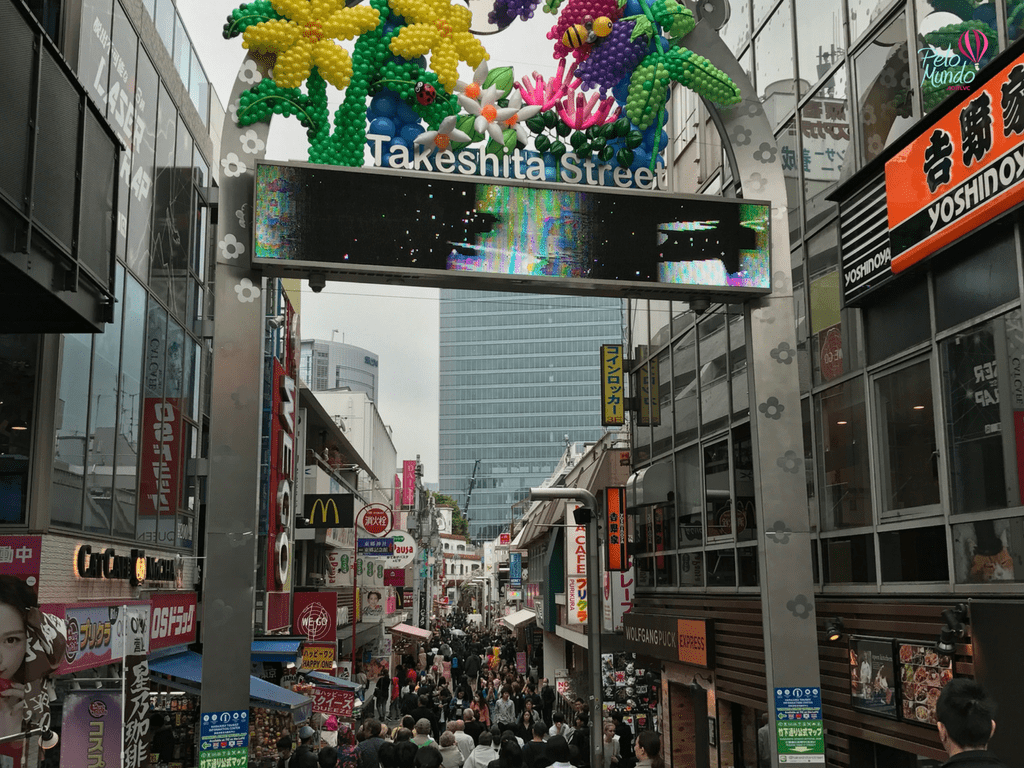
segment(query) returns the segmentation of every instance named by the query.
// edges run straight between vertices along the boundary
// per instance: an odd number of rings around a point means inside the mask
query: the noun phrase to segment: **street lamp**
[[[576,488],[530,488],[530,501],[566,499],[580,501],[590,513],[586,521],[587,555],[587,589],[588,611],[587,617],[588,635],[588,657],[591,694],[590,698],[591,764],[595,766],[603,765],[604,759],[604,741],[601,737],[601,617],[603,612],[602,591],[599,581],[600,552],[598,538],[598,520],[600,516],[600,505],[596,497],[588,490]]]

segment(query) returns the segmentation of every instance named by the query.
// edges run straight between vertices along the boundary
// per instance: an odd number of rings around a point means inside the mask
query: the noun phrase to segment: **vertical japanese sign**
[[[522,587],[522,554],[519,552],[510,552],[509,579],[511,588],[517,589]]]
[[[935,122],[933,126],[886,163],[885,176],[893,272],[900,272],[1024,200],[1024,156],[1018,151],[1024,137],[1024,61],[1019,58],[977,88],[972,96]]]
[[[609,487],[606,491],[606,516],[607,546],[606,567],[608,571],[624,571],[627,567],[627,541],[625,523],[625,488],[619,487]]]
[[[150,648],[150,605],[133,605],[123,607],[124,645],[123,720],[122,765],[126,768],[141,768],[148,763],[148,745],[151,739],[148,735],[149,725],[149,674],[148,655]]]
[[[110,691],[72,691],[67,693],[63,703],[63,723],[61,733],[60,768],[88,768],[92,766],[121,766],[122,730],[121,724],[122,704],[121,693]]]
[[[779,762],[783,764],[824,764],[824,731],[823,726],[820,688],[795,688],[777,687],[775,690],[776,728]]]
[[[620,426],[624,424],[625,402],[622,345],[615,345],[607,344],[600,347],[601,367],[602,425],[607,426]]]
[[[614,572],[604,570],[603,577],[604,599],[602,604],[603,612],[603,629],[608,632],[618,632],[623,630],[623,615],[632,609],[633,603],[635,581],[632,561],[627,558],[625,562],[626,566],[622,571]]]
[[[658,426],[661,422],[660,416],[659,367],[658,358],[653,358],[641,366],[637,375],[637,403],[638,409],[637,424],[641,426]]]
[[[567,602],[567,623],[577,625],[586,624],[588,619],[587,577],[570,577],[568,580],[566,596]]]
[[[402,498],[402,505],[408,508],[415,508],[416,472],[416,460],[403,460],[403,476],[401,486]]]

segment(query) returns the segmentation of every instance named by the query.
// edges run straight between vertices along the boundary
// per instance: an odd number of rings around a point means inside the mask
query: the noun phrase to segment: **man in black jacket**
[[[978,682],[964,678],[955,678],[945,686],[936,705],[937,726],[941,742],[950,757],[942,768],[1006,768],[1004,763],[987,751],[988,743],[996,728],[994,717],[995,707]]]
[[[300,744],[288,762],[289,768],[319,768],[319,764],[317,758],[317,752],[313,748],[313,742],[315,735],[315,730],[306,724],[299,729],[298,735],[300,740]]]
[[[556,698],[554,689],[549,683],[546,677],[540,679],[540,695],[542,703],[541,707],[542,711],[543,722],[549,725],[552,724],[552,713]]]
[[[478,675],[481,669],[482,661],[479,653],[470,653],[465,663],[464,671],[470,683],[474,690],[476,689]]]
[[[437,735],[438,723],[438,718],[436,712],[431,706],[431,700],[426,696],[421,695],[418,702],[418,706],[409,713],[415,720],[425,719],[429,721],[431,725],[431,732]]]

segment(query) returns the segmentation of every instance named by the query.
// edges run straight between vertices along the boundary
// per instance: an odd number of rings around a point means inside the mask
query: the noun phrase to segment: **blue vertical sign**
[[[509,575],[511,588],[522,588],[522,557],[520,552],[512,552],[510,555],[510,560]]]

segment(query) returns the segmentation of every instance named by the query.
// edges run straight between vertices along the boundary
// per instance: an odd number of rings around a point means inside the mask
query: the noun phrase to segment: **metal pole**
[[[351,659],[352,667],[350,679],[354,680],[356,672],[355,668],[357,655],[356,645],[357,631],[357,623],[360,612],[360,606],[358,588],[358,527],[353,531],[354,535],[353,558],[352,564],[353,574],[353,599],[352,622],[352,638]]]
[[[598,522],[601,512],[599,501],[590,491],[577,488],[530,488],[530,500],[545,500],[568,499],[580,501],[591,512],[587,526],[587,575],[586,579],[588,608],[587,622],[588,632],[588,659],[591,694],[589,700],[590,724],[591,766],[599,766],[604,764],[604,745],[601,729],[601,619],[603,612],[603,595],[600,583],[600,547],[598,539]]]

